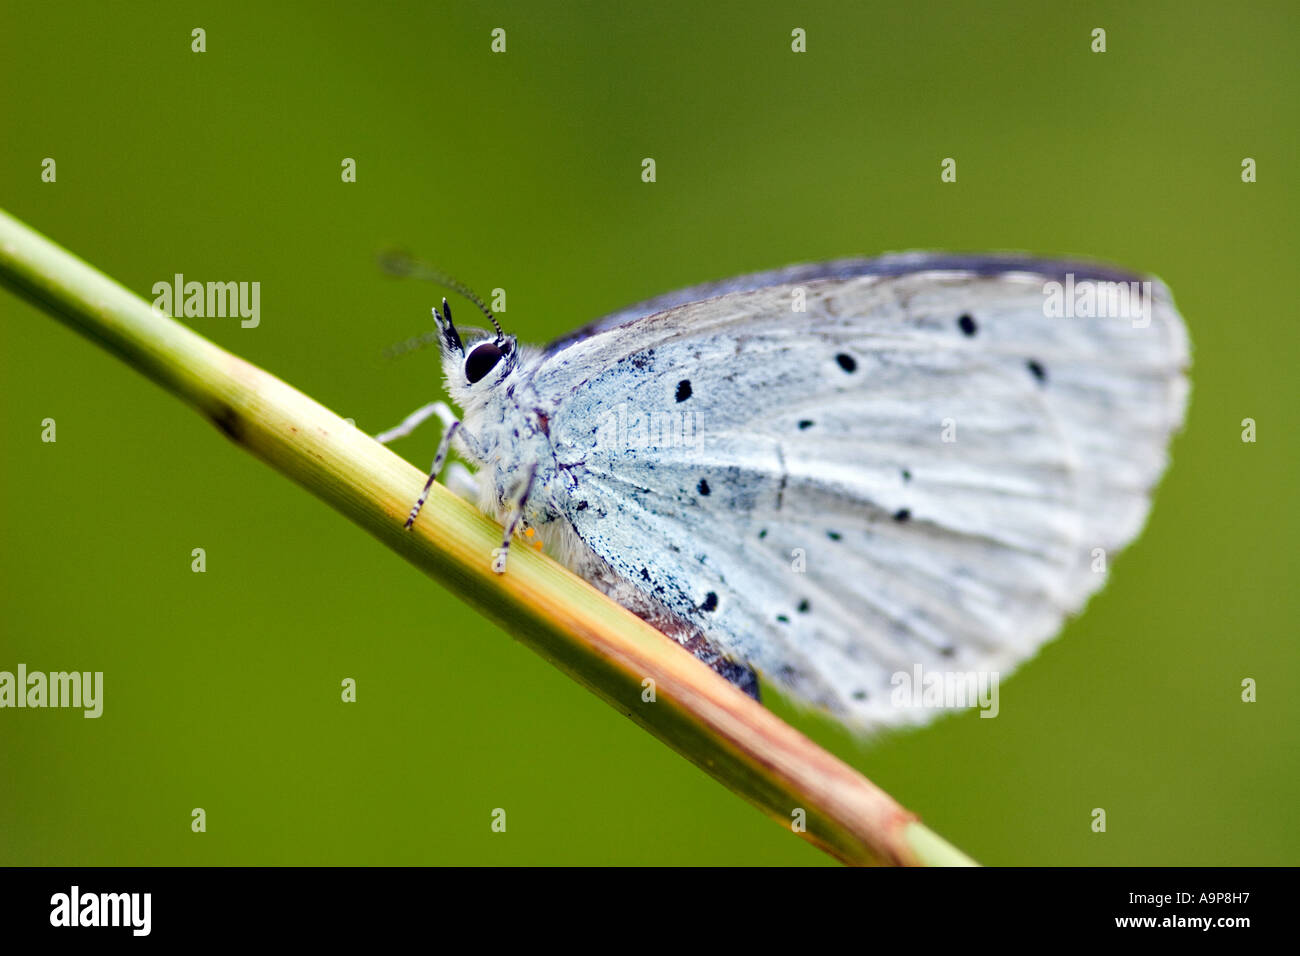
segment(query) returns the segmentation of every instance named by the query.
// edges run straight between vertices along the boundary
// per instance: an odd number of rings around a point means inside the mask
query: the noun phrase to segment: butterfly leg
[[[522,519],[524,508],[536,474],[537,468],[535,463],[530,468],[526,479],[505,526],[501,548],[494,550],[492,568],[495,573],[503,574],[506,567],[506,561],[511,540]]]
[[[462,428],[461,423],[447,404],[441,400],[426,405],[408,415],[400,424],[374,436],[377,441],[384,444],[409,435],[422,423],[435,415],[444,423],[444,431],[425,485],[404,524],[404,528],[410,529],[424,504],[433,484],[445,463],[450,450],[453,437],[459,433],[461,441],[473,451],[476,445],[472,437]],[[477,492],[471,475],[463,466],[452,476],[456,481],[455,493],[473,500]]]
[[[445,429],[450,429],[453,423],[457,421],[455,415],[447,404],[441,400],[427,404],[409,415],[398,425],[374,436],[376,441],[385,444],[411,434],[417,427],[429,418],[436,415],[442,420]]]
[[[433,461],[428,478],[404,525],[404,529],[410,529],[423,506],[427,498],[433,484],[441,471],[451,447],[451,442],[453,438],[461,428],[461,423],[453,417],[445,429]]]

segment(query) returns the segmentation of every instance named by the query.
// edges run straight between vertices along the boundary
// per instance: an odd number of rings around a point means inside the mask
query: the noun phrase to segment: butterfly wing
[[[598,332],[605,331],[672,308],[732,293],[831,279],[846,279],[870,276],[892,277],[923,271],[958,271],[978,275],[997,275],[1010,271],[1027,271],[1045,278],[1063,280],[1066,275],[1089,276],[1095,280],[1121,282],[1137,278],[1130,273],[1098,263],[1064,260],[1038,259],[1017,254],[943,254],[911,252],[868,258],[859,257],[795,265],[695,285],[660,295],[598,318],[552,342],[545,351],[554,352]]]
[[[1032,260],[890,257],[888,266],[737,291],[615,324],[548,354],[531,383],[548,406],[557,461],[574,485],[560,507],[585,545],[625,579],[701,630],[727,653],[799,698],[867,729],[927,718],[931,712],[893,705],[892,675],[913,671],[1008,671],[1053,635],[1105,580],[1093,569],[1098,548],[1109,557],[1139,533],[1186,403],[1187,336],[1164,286],[1153,281],[1141,301],[1147,319],[1051,317],[1045,313],[1045,283],[1075,269],[1074,282],[1118,281],[1114,271]],[[793,310],[800,289],[805,311]]]

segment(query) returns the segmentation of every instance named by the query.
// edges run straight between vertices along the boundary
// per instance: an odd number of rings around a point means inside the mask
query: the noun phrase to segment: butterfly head
[[[448,384],[459,404],[464,405],[464,400],[484,394],[502,383],[514,369],[518,361],[518,352],[516,340],[502,331],[493,316],[487,313],[495,328],[495,333],[467,329],[466,333],[472,333],[468,347],[453,322],[448,302],[444,297],[441,310],[434,308],[433,313],[439,329],[444,369]]]

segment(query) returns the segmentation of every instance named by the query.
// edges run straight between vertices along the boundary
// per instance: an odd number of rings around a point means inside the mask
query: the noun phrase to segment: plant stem
[[[498,576],[490,570],[491,551],[499,544],[500,528],[440,485],[435,485],[419,520],[409,533],[401,527],[425,475],[324,407],[268,373],[227,352],[152,307],[136,295],[0,210],[0,282],[98,343],[196,409],[237,444],[303,486],[495,621],[538,653],[727,786],[788,827],[802,808],[807,827],[800,835],[847,864],[964,865],[972,863],[862,775],[802,735],[635,616],[550,559],[525,547],[512,549],[508,573]],[[655,702],[642,701],[643,680],[654,680]]]

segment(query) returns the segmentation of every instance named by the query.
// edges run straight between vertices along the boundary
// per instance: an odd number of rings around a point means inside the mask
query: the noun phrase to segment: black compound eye
[[[465,372],[468,382],[472,384],[478,382],[491,372],[505,354],[505,350],[493,341],[476,346],[465,359]]]

